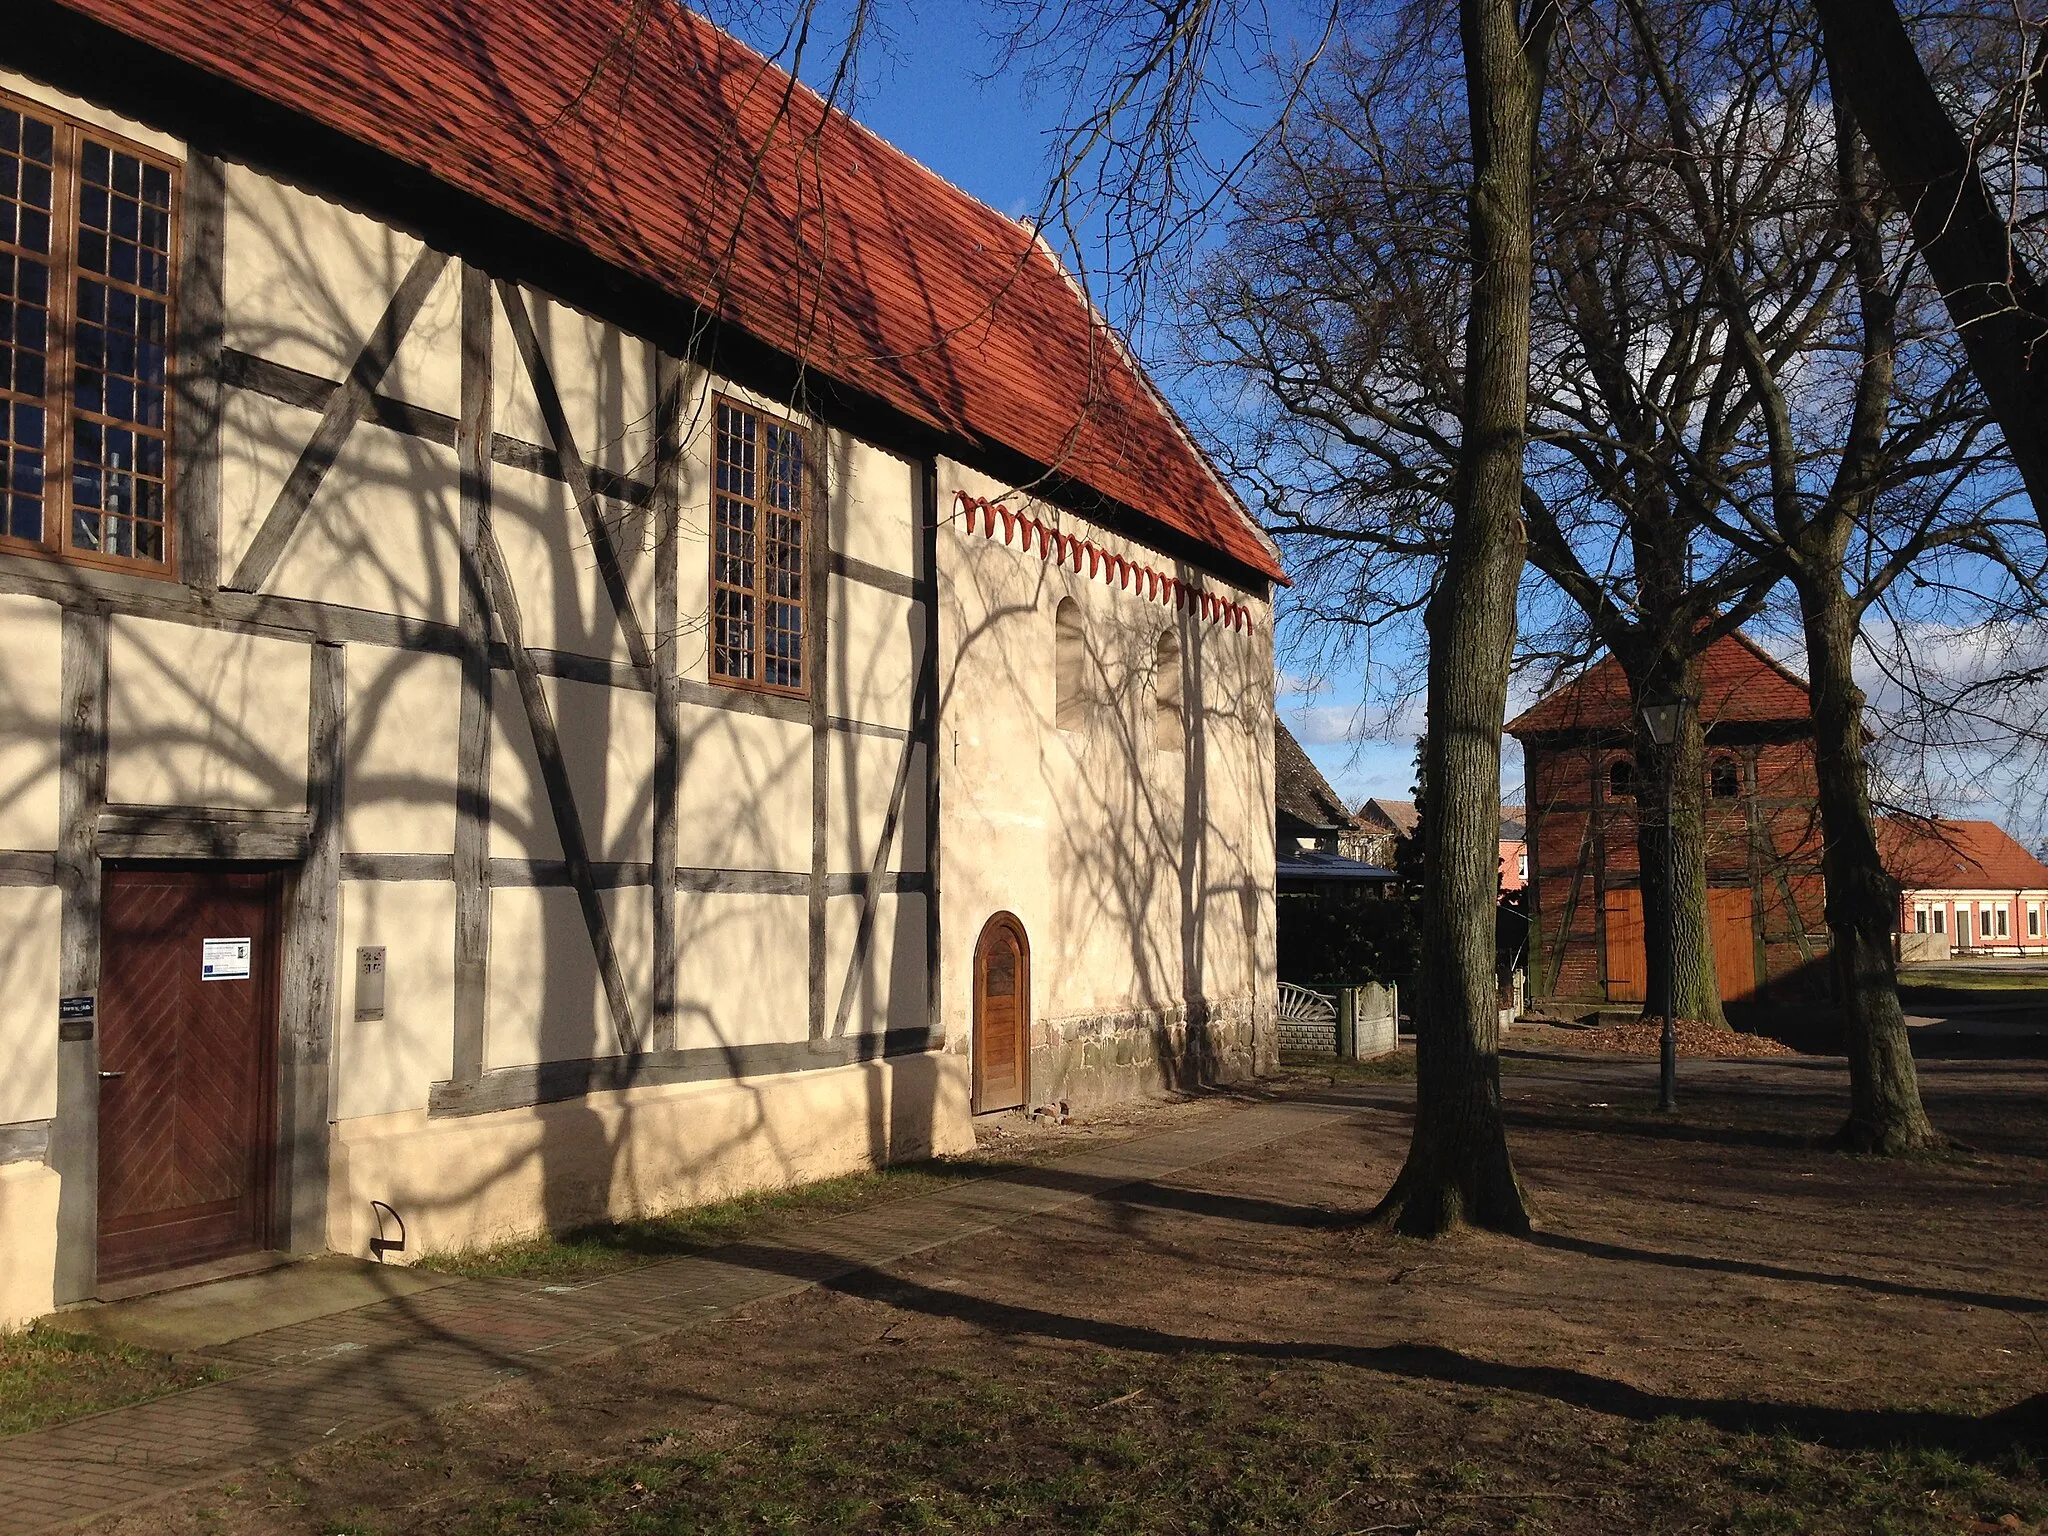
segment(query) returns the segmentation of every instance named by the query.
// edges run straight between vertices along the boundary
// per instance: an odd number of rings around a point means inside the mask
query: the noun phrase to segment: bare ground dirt
[[[2048,1519],[2048,1062],[1936,1062],[1921,1068],[1933,1116],[1968,1148],[1940,1160],[1881,1163],[1825,1149],[1846,1099],[1839,1061],[1685,1064],[1678,1116],[1652,1113],[1654,1066],[1634,1059],[1554,1056],[1510,1063],[1511,1137],[1541,1228],[1530,1242],[1473,1234],[1423,1245],[1360,1224],[1405,1151],[1409,1084],[1295,1071],[1277,1091],[1357,1104],[1358,1118],[1167,1182],[1136,1187],[590,1365],[523,1382],[433,1421],[333,1447],[102,1528],[127,1533],[612,1531],[1629,1532],[2043,1531]],[[1124,1131],[1232,1110],[1222,1098],[1122,1117]],[[1035,1153],[1057,1131],[1010,1127]]]

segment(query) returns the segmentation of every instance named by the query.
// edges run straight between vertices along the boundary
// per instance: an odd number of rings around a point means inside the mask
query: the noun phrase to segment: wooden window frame
[[[811,574],[814,551],[811,542],[818,537],[816,445],[812,431],[803,424],[742,399],[716,392],[712,393],[707,640],[706,671],[711,684],[802,699],[811,695],[814,648],[811,627],[817,618]],[[763,493],[767,460],[767,430],[773,426],[794,435],[804,455],[796,479],[800,501],[796,514],[802,542],[798,567],[799,588],[796,605],[801,626],[797,659],[801,684],[794,686],[766,680],[768,630],[763,620],[767,602],[768,562],[762,557],[766,543],[765,510],[771,505]],[[720,579],[721,498],[746,502],[754,510],[754,582],[747,590]],[[724,435],[723,413],[728,410],[744,414],[755,422],[753,445],[757,494],[751,498],[731,497],[719,487],[721,439]],[[755,603],[750,654],[755,675],[747,678],[720,670],[719,595],[723,591],[748,591]]]
[[[44,538],[31,542],[0,529],[0,552],[166,581],[178,580],[176,417],[179,361],[177,304],[183,221],[183,164],[156,150],[36,100],[0,89],[0,108],[51,122],[55,131],[50,251],[49,332],[45,355]],[[166,252],[163,417],[160,429],[141,428],[135,423],[111,423],[139,433],[160,431],[163,443],[162,560],[78,548],[71,543],[74,481],[75,351],[79,271],[77,255],[82,143],[87,139],[167,173],[170,183]],[[111,286],[122,281],[103,274]]]

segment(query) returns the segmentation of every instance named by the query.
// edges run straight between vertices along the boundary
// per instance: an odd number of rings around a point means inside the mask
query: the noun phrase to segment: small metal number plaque
[[[355,1020],[360,1021],[382,1020],[385,1016],[386,948],[380,945],[359,947],[356,952]]]
[[[96,1017],[96,994],[89,993],[59,997],[59,1041],[84,1041],[93,1039]]]

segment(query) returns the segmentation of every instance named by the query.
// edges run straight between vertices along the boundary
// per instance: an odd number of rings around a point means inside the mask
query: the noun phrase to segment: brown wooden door
[[[1030,985],[1028,942],[1021,923],[1009,913],[999,913],[988,920],[978,941],[975,957],[974,1080],[974,1111],[978,1113],[1023,1106],[1027,1084]]]
[[[1751,921],[1751,894],[1747,888],[1710,888],[1707,893],[1710,942],[1713,946],[1717,984],[1722,1001],[1749,1001],[1755,990],[1755,971]],[[1645,1001],[1647,968],[1641,891],[1612,889],[1606,893],[1608,994],[1609,1001]]]
[[[1708,890],[1708,912],[1720,998],[1725,1002],[1750,1001],[1756,989],[1751,890],[1744,888],[1713,888]]]
[[[1642,1002],[1645,998],[1647,970],[1642,895],[1638,889],[1609,889],[1605,894],[1607,997],[1610,1002]]]
[[[261,871],[135,868],[110,870],[105,876],[100,999],[99,1274],[115,1279],[264,1248],[269,1244],[276,1041],[277,941],[282,874]],[[248,940],[247,969],[215,948],[216,980],[202,977],[209,940]]]

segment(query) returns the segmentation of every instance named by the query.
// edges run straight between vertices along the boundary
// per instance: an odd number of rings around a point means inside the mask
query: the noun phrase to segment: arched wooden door
[[[974,1112],[980,1113],[1023,1106],[1026,1100],[1030,998],[1028,939],[1020,920],[1005,911],[988,919],[976,945],[974,969]]]

